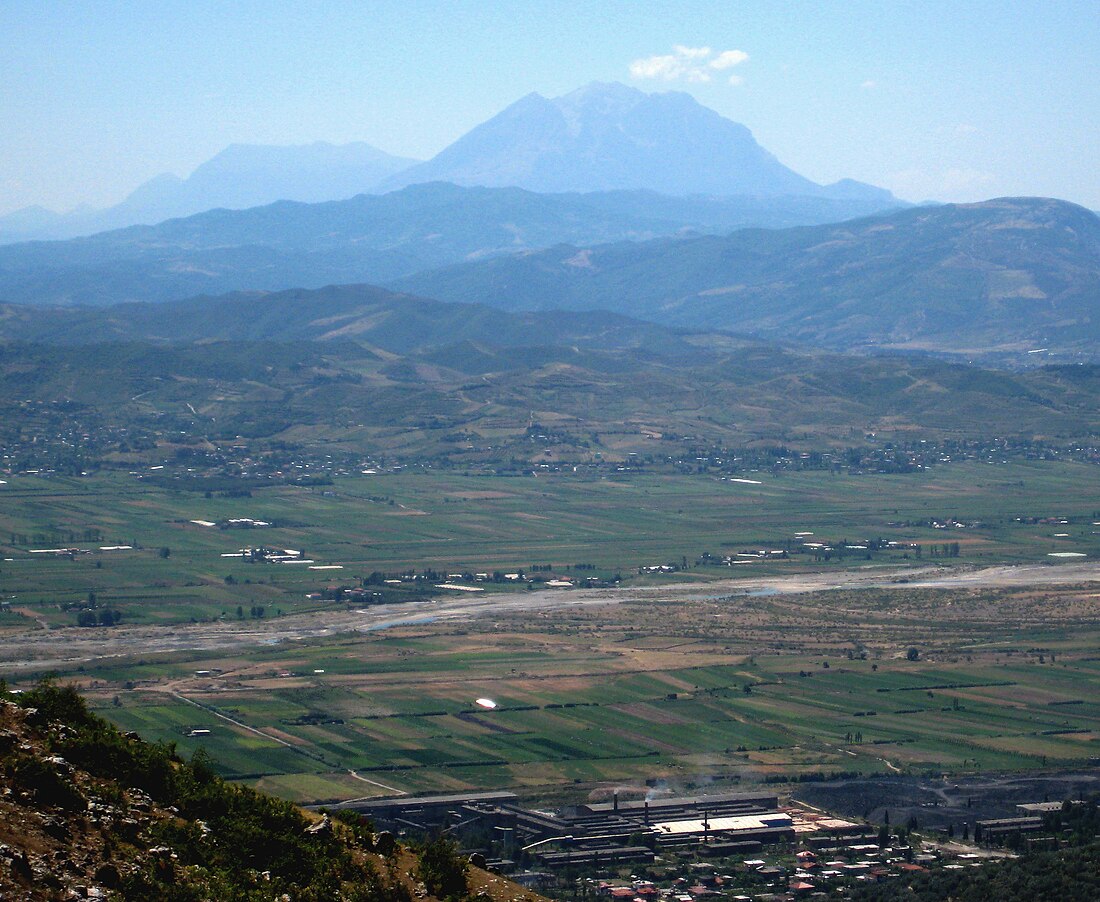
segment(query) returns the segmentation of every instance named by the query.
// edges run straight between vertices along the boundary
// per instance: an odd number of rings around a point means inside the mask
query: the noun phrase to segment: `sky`
[[[183,176],[231,143],[289,144],[364,141],[395,154],[425,159],[530,91],[556,97],[592,81],[620,81],[647,91],[686,90],[703,104],[750,128],[760,143],[797,172],[823,184],[847,177],[886,187],[907,200],[969,201],[1004,195],[1052,195],[1100,209],[1100,4],[1095,0],[905,2],[745,0],[659,2],[596,0],[281,2],[0,0],[0,214],[36,203],[55,210],[115,204],[141,183],[164,171]]]

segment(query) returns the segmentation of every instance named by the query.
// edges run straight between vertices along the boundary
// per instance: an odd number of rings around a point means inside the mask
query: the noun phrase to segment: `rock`
[[[50,817],[44,819],[43,830],[47,835],[59,841],[66,842],[70,839],[71,833],[67,824],[64,820],[59,818]]]
[[[333,828],[329,817],[326,813],[320,821],[306,828],[306,833],[315,836],[331,836],[333,832]]]
[[[96,882],[109,889],[115,889],[121,884],[121,875],[117,867],[111,863],[105,863],[96,869],[93,876]]]
[[[13,859],[11,863],[11,870],[13,875],[20,879],[29,881],[33,879],[33,868],[26,851],[20,851]]]

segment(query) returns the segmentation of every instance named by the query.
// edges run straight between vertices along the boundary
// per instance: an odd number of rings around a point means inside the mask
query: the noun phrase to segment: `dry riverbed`
[[[528,611],[546,611],[576,606],[595,606],[630,602],[692,600],[730,595],[783,595],[834,590],[888,589],[990,589],[1072,585],[1100,581],[1100,562],[1053,565],[1001,566],[982,568],[928,567],[917,569],[871,567],[854,570],[724,580],[626,588],[529,591],[471,597],[440,596],[429,601],[349,610],[343,608],[257,621],[224,621],[166,626],[125,625],[110,629],[65,628],[8,635],[0,645],[0,667],[8,673],[69,667],[106,658],[191,650],[217,651],[319,638],[343,633],[376,631],[390,627],[447,620],[452,621]]]

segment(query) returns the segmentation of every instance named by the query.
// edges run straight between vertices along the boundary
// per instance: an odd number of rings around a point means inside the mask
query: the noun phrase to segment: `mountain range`
[[[1042,362],[1028,352],[1053,353],[1057,359],[1094,359],[1100,351],[1100,329],[1093,314],[1100,291],[1100,219],[1067,202],[1040,198],[1006,198],[975,204],[909,207],[885,191],[849,181],[821,187],[790,170],[757,144],[747,129],[703,107],[685,93],[647,94],[619,84],[594,84],[554,100],[529,94],[424,163],[412,165],[364,145],[228,149],[186,179],[147,185],[131,198],[131,210],[181,210],[217,199],[242,206],[274,193],[295,193],[310,200],[372,182],[380,193],[322,202],[284,201],[241,209],[218,209],[65,241],[27,242],[0,247],[0,304],[97,305],[168,301],[238,291],[274,292],[342,284],[378,284],[423,297],[482,304],[510,311],[602,310],[692,331],[737,333],[841,351],[885,349],[953,354],[990,361]],[[224,334],[254,340],[223,319]]]
[[[909,209],[843,223],[781,230],[741,230],[726,236],[659,239],[642,243],[618,243],[594,247],[564,246],[422,273],[393,283],[399,289],[450,301],[477,301],[510,310],[601,308],[684,328],[725,330],[843,350],[883,348],[948,352],[969,356],[1005,353],[1021,355],[1042,349],[1094,357],[1100,349],[1100,217],[1068,202],[1039,198],[1004,198],[981,203]]]
[[[38,239],[61,239],[142,224],[152,224],[217,208],[240,209],[269,204],[279,200],[315,202],[346,198],[374,189],[383,180],[417,161],[395,157],[362,142],[340,145],[318,142],[303,146],[231,145],[201,165],[185,180],[166,172],[139,186],[119,204],[104,210],[79,210],[65,216],[38,207],[21,210],[0,218],[0,243]]]
[[[703,195],[753,198],[756,206],[772,198],[814,198],[862,205],[861,213],[901,205],[890,192],[850,180],[823,187],[793,172],[756,143],[748,129],[703,106],[685,93],[648,94],[621,84],[593,84],[556,99],[530,94],[466,134],[425,163],[393,156],[361,142],[339,146],[321,142],[300,146],[232,145],[203,164],[185,179],[165,173],[143,184],[118,205],[105,210],[79,210],[62,215],[34,206],[0,217],[0,243],[73,237],[140,224],[151,224],[216,208],[241,209],[286,200],[317,202],[345,199],[364,192],[386,192],[413,184],[442,181],[468,186],[519,187],[542,193],[647,190],[674,196]]]
[[[677,198],[641,191],[546,195],[515,188],[466,188],[436,182],[379,195],[366,195],[320,204],[285,202],[240,211],[216,210],[151,226],[141,226],[60,242],[31,242],[0,247],[0,301],[48,304],[108,304],[134,300],[166,300],[245,289],[317,288],[331,283],[380,282],[459,262],[566,243],[591,244],[694,232],[721,233],[749,225],[774,227],[834,221],[882,209],[878,202],[819,198]]]

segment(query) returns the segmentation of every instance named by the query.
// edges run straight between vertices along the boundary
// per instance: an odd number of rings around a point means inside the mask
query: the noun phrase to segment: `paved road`
[[[0,672],[13,675],[24,669],[69,668],[95,659],[186,650],[225,651],[351,632],[366,632],[402,625],[445,620],[457,620],[534,610],[550,610],[577,605],[599,605],[650,599],[701,598],[739,594],[790,594],[841,589],[1003,588],[1100,582],[1100,562],[1053,565],[1002,566],[983,568],[926,567],[913,569],[875,567],[784,576],[748,577],[714,581],[616,589],[585,589],[439,597],[428,602],[376,606],[352,611],[341,609],[256,621],[233,621],[165,626],[126,625],[108,630],[79,628],[31,631],[4,638],[0,644]]]

